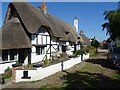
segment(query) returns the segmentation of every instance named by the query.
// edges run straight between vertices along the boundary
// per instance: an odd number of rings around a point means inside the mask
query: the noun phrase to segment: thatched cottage
[[[46,57],[49,58],[54,55],[57,55],[63,52],[65,52],[68,54],[72,54],[73,51],[80,49],[80,36],[76,31],[74,27],[73,27],[69,24],[51,15],[47,12],[47,8],[44,2],[41,3],[43,4],[39,7],[35,7],[30,4],[31,3],[21,2],[13,2],[9,4],[4,22],[4,24],[2,27],[2,32],[0,33],[2,36],[2,41],[0,46],[0,50],[2,50],[1,60],[0,62],[9,62],[16,61],[16,60],[20,63],[24,63],[28,64],[29,63],[33,63],[41,61],[45,59]]]

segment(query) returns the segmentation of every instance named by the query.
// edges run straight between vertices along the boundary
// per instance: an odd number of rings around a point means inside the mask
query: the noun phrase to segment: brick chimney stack
[[[45,15],[46,13],[47,15],[47,6],[45,4],[44,0],[42,0],[42,5],[38,8],[41,8]]]
[[[83,34],[83,30],[81,30],[80,33],[80,35]]]

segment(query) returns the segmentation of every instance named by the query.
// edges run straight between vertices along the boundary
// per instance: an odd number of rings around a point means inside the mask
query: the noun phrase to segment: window
[[[10,60],[14,60],[15,58],[16,55],[17,57],[17,51],[15,50],[10,50]]]
[[[3,50],[2,53],[2,60],[4,61],[8,61],[8,50]]]
[[[36,52],[38,55],[45,54],[45,47],[36,47]]]
[[[46,31],[47,33],[46,29],[41,27],[38,32],[38,33],[43,34],[45,34]]]
[[[17,50],[3,50],[2,53],[2,59],[3,61],[14,60],[17,58]],[[15,59],[15,57],[16,57],[16,58]]]
[[[62,52],[66,52],[68,48],[66,47],[68,46],[62,45]]]

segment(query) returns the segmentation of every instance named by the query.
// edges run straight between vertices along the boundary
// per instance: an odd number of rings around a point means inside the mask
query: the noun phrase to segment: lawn
[[[103,74],[104,72],[107,73],[107,69],[105,69],[99,65],[90,63],[88,62],[83,62],[86,64],[85,67],[84,67],[79,70],[74,71],[76,72],[70,73],[66,71],[62,71],[68,74],[62,76],[62,79],[64,79],[64,82],[61,84],[54,85],[56,84],[44,85],[39,88],[52,88],[53,90],[60,89],[60,90],[62,89],[63,90],[69,88],[91,88],[95,89],[100,88],[120,88],[120,75],[116,74],[109,74],[112,76],[107,75],[109,76]]]

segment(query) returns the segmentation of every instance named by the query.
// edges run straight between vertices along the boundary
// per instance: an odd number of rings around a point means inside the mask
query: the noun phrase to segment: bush
[[[6,68],[4,72],[3,77],[6,79],[10,78],[12,75],[12,71],[10,67],[9,67],[7,68]]]
[[[46,58],[44,61],[44,63],[46,66],[49,62],[50,61]]]
[[[63,58],[68,59],[68,57],[67,53],[61,53],[60,55],[61,57],[59,58]]]
[[[90,53],[90,56],[96,56],[97,55],[96,50],[96,48],[92,46],[87,46],[89,47],[85,48],[85,51],[88,53]]]
[[[27,64],[28,69],[29,68],[32,68],[34,66],[31,64]]]
[[[11,68],[9,67],[7,67],[4,72],[12,71],[11,70]]]
[[[78,55],[85,54],[87,52],[83,49],[79,50],[75,52],[72,53],[77,57]]]

